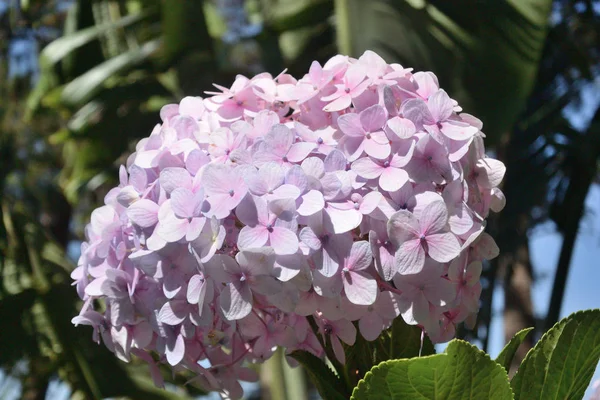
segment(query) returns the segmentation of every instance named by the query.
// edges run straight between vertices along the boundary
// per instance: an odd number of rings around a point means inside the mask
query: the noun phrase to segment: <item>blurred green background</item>
[[[77,260],[84,227],[91,211],[101,203],[107,191],[118,183],[118,169],[139,139],[148,135],[157,121],[160,107],[188,95],[202,95],[214,82],[229,87],[236,74],[253,75],[266,70],[275,76],[285,68],[299,80],[315,59],[322,63],[337,53],[358,56],[370,48],[390,62],[436,73],[443,88],[462,105],[465,111],[482,119],[489,152],[506,163],[508,171],[502,188],[508,200],[505,210],[487,225],[502,251],[500,257],[485,266],[481,309],[475,330],[459,329],[459,335],[488,350],[493,317],[503,319],[504,338],[525,327],[534,326],[538,335],[530,335],[532,342],[558,320],[574,247],[586,209],[586,195],[597,182],[600,145],[599,77],[600,73],[600,2],[587,0],[323,0],[0,0],[0,370],[0,399],[118,398],[147,399],[187,399],[201,394],[183,384],[190,376],[176,375],[168,392],[154,388],[145,366],[121,363],[107,349],[92,342],[90,329],[73,327],[70,321],[80,306],[69,276]],[[532,289],[538,274],[530,256],[532,229],[550,221],[562,238],[556,264],[550,270],[551,297],[542,306],[544,315],[534,312]],[[284,368],[281,357],[264,367],[260,384],[248,391],[249,398],[302,399],[312,393],[301,372]],[[500,290],[504,292],[501,316],[493,314],[493,297]]]

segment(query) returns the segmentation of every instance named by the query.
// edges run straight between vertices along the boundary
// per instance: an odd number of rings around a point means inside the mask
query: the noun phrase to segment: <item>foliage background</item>
[[[488,226],[501,248],[501,256],[486,266],[479,325],[472,331],[460,330],[459,335],[488,350],[491,336],[507,338],[526,326],[536,327],[528,346],[559,319],[568,281],[572,292],[582,291],[598,269],[592,257],[572,257],[577,243],[585,239],[591,210],[598,210],[598,162],[600,155],[599,67],[600,63],[600,2],[592,0],[240,0],[69,0],[0,0],[0,8],[0,340],[0,368],[4,370],[0,398],[54,399],[56,386],[75,398],[123,397],[152,399],[187,398],[200,394],[181,384],[189,377],[177,376],[170,391],[154,390],[144,368],[124,364],[90,340],[90,330],[71,327],[70,318],[77,313],[78,302],[69,277],[88,216],[116,181],[118,168],[139,138],[146,136],[157,121],[159,107],[189,94],[200,95],[214,82],[226,85],[239,73],[250,75],[266,70],[275,76],[285,68],[299,79],[313,60],[323,61],[339,52],[356,56],[371,48],[389,61],[436,73],[442,85],[467,111],[483,119],[488,147],[509,167],[503,189],[508,200],[506,209]],[[275,359],[262,371],[261,398],[292,398],[305,390],[300,372],[282,368],[282,359]],[[600,307],[600,298],[592,299],[579,307]],[[568,280],[570,270],[578,271],[579,281]]]

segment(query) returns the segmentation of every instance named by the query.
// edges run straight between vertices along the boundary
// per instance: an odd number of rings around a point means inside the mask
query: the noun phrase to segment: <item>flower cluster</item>
[[[234,398],[243,395],[238,381],[257,378],[244,362],[259,362],[270,357],[278,345],[289,351],[301,349],[322,357],[322,342],[330,346],[341,363],[345,362],[342,342],[352,346],[358,332],[371,342],[398,317],[423,328],[434,342],[447,341],[454,335],[455,325],[476,316],[481,288],[479,281],[483,260],[495,257],[499,251],[491,237],[483,232],[488,211],[500,211],[506,202],[498,186],[506,170],[501,162],[485,156],[481,121],[465,113],[439,86],[435,75],[389,64],[370,50],[357,59],[336,55],[322,66],[314,61],[308,74],[298,81],[288,74],[237,77],[231,88],[220,87],[207,98],[189,97],[161,109],[161,120],[149,137],[140,141],[120,173],[120,185],[107,194],[104,206],[93,211],[78,266],[72,275],[84,307],[73,323],[93,325],[95,338],[126,362],[133,353],[148,362],[157,385],[163,384],[156,364],[167,363],[174,369],[186,368],[196,373],[200,384]],[[313,318],[319,331],[312,331],[308,318]]]

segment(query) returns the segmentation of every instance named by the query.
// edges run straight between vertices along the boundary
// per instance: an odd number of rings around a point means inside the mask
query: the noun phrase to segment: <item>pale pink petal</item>
[[[342,210],[332,207],[326,207],[325,210],[331,220],[333,227],[334,233],[338,234],[350,231],[354,229],[359,226],[362,220],[363,216],[361,213],[356,210],[352,209],[348,210]]]
[[[455,258],[459,255],[461,247],[455,235],[449,232],[447,233],[440,233],[427,236],[428,255],[436,261],[443,263],[448,262]]]
[[[167,361],[172,367],[178,364],[183,360],[185,353],[185,342],[183,336],[179,333],[175,338],[169,339],[165,351]]]
[[[297,199],[301,193],[299,188],[291,184],[285,184],[272,191],[272,194],[271,198],[288,199]]]
[[[337,123],[341,131],[346,135],[353,137],[364,137],[365,133],[364,129],[362,127],[359,115],[354,113],[349,113],[341,116],[337,119]]]
[[[360,271],[359,272],[349,271],[348,273],[344,273],[343,280],[345,293],[348,300],[355,304],[362,305],[370,305],[374,303],[376,299],[378,290],[376,280],[367,273]]]
[[[395,192],[401,188],[405,185],[409,178],[408,173],[404,170],[399,168],[395,168],[390,166],[390,167],[384,169],[379,179],[379,186],[384,190],[391,192]]]
[[[463,122],[451,120],[441,123],[441,132],[447,137],[455,141],[466,141],[471,139],[479,130],[475,127]]]
[[[324,111],[329,112],[341,111],[347,108],[351,105],[352,98],[350,94],[346,94],[344,93],[338,98],[328,104],[324,107],[323,108]]]
[[[473,216],[469,210],[468,206],[461,202],[455,209],[453,213],[449,216],[449,222],[450,230],[457,235],[462,235],[468,232],[473,226]]]
[[[387,232],[391,242],[398,246],[408,240],[418,238],[420,234],[419,229],[420,229],[419,222],[415,216],[410,212],[406,210],[400,210],[391,216],[387,224]]]
[[[272,232],[269,234],[269,238],[270,244],[273,248],[276,254],[285,255],[294,254],[297,252],[299,243],[297,235],[293,232],[288,229],[279,227],[274,227]]]
[[[502,180],[506,171],[506,167],[501,161],[490,158],[485,158],[478,160],[476,166],[476,170],[478,174],[477,178],[477,182],[481,187],[490,189],[498,186]]]
[[[363,270],[367,268],[371,265],[373,259],[371,250],[370,245],[367,241],[359,241],[353,243],[350,253],[347,258],[345,262],[345,267],[353,271],[359,271]]]
[[[238,240],[238,245],[241,249],[256,248],[261,247],[265,245],[269,239],[269,234],[265,226],[259,225],[254,227],[247,226],[243,227],[239,233]]]
[[[320,191],[316,190],[311,190],[305,194],[301,198],[301,203],[297,209],[297,213],[302,216],[309,216],[315,214],[323,209],[325,205],[323,195]]]
[[[366,158],[361,158],[353,162],[351,167],[352,171],[356,172],[358,175],[367,179],[374,179],[378,177],[382,174],[385,169],[384,167],[369,158],[365,157]]]
[[[446,205],[442,200],[432,202],[423,209],[419,218],[421,230],[421,233],[425,234],[426,236],[443,231],[446,229],[448,222],[448,213]]]
[[[127,215],[132,222],[137,225],[143,228],[147,228],[155,225],[158,221],[158,214],[159,206],[154,202],[147,199],[141,199],[130,205],[127,211]]]
[[[292,145],[294,141],[294,135],[289,128],[281,124],[277,124],[272,127],[270,132],[265,138],[269,149],[275,154],[280,156],[284,156],[288,151]]]
[[[186,241],[191,242],[198,238],[206,222],[206,218],[202,217],[197,218],[193,218],[189,223],[185,238],[186,238]]]
[[[382,144],[377,142],[374,140],[365,139],[363,143],[364,147],[364,151],[370,156],[379,159],[384,159],[388,157],[391,153],[391,147],[389,143]]]
[[[252,311],[252,294],[248,285],[237,281],[227,285],[226,287],[222,289],[220,296],[220,307],[226,319],[232,321],[241,319],[247,316]]]
[[[429,314],[429,303],[422,292],[419,291],[415,296],[408,301],[404,300],[403,303],[408,306],[408,307],[403,310],[401,314],[404,320],[407,324],[412,325],[422,324],[428,320]]]
[[[203,301],[204,296],[206,293],[207,284],[203,277],[197,274],[190,278],[187,289],[187,293],[186,297],[188,302],[191,304],[197,304]]]
[[[189,313],[188,308],[187,302],[182,300],[174,300],[164,304],[160,310],[158,316],[158,320],[163,323],[169,325],[177,325],[183,322]]]
[[[282,283],[273,277],[268,275],[260,275],[252,277],[251,286],[252,290],[258,293],[265,295],[273,295],[278,293],[283,289]]]
[[[287,159],[291,162],[300,162],[306,158],[316,146],[314,143],[304,142],[299,142],[292,145],[286,155]]]
[[[367,215],[371,214],[378,206],[381,201],[383,197],[380,192],[370,192],[364,196],[360,205],[359,210],[362,214]]]
[[[194,216],[195,205],[194,198],[194,193],[188,189],[184,188],[177,188],[171,192],[171,207],[176,216],[180,218],[188,218]]]
[[[375,312],[369,312],[359,320],[359,328],[362,335],[367,341],[373,341],[377,339],[384,327],[384,324],[380,316]]]
[[[406,139],[411,138],[415,134],[416,130],[414,123],[410,120],[406,118],[395,117],[387,121],[386,129],[384,130],[388,133],[388,137],[393,138]]]
[[[187,170],[183,168],[174,167],[170,167],[162,170],[160,174],[159,181],[161,187],[169,194],[177,188],[186,188],[190,189],[192,185],[192,178],[190,174]]]
[[[360,121],[364,129],[369,132],[373,132],[378,130],[382,128],[386,121],[387,117],[385,109],[381,105],[376,104],[365,109],[359,115]]]
[[[342,341],[351,346],[355,344],[356,336],[357,331],[353,323],[345,319],[341,319],[333,322],[335,327],[334,332]]]
[[[396,252],[395,257],[395,262],[397,263],[398,273],[402,275],[407,275],[419,273],[423,269],[425,262],[425,252],[421,244],[419,238],[402,243]]]
[[[257,173],[259,177],[265,184],[265,192],[267,192],[276,189],[284,183],[285,174],[281,166],[276,163],[268,163],[260,167]]]
[[[320,250],[322,246],[321,240],[310,227],[304,227],[300,232],[299,237],[302,242],[309,248],[314,251]]]
[[[452,114],[454,105],[448,95],[443,89],[439,89],[439,90],[432,94],[428,99],[427,105],[434,120],[437,122],[445,121]]]
[[[167,218],[161,219],[155,230],[155,231],[160,237],[168,242],[176,242],[183,238],[186,235],[189,224],[188,219],[182,219],[178,218],[171,212],[166,215]]]
[[[233,274],[241,273],[241,270],[236,260],[229,256],[224,254],[216,254],[208,261],[204,265],[207,275],[217,283],[224,283],[231,282]]]
[[[345,354],[342,346],[337,336],[333,335],[329,335],[334,354],[338,361],[343,365],[345,364]]]

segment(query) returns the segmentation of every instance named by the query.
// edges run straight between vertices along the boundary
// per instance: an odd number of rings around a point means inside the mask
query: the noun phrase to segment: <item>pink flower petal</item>
[[[395,168],[390,166],[390,167],[384,169],[379,179],[379,185],[382,189],[390,192],[394,192],[400,189],[405,185],[409,178],[408,173],[404,170],[399,168]]]
[[[344,273],[344,278],[343,280],[345,293],[348,300],[355,304],[362,305],[370,305],[374,303],[376,299],[378,290],[376,280],[368,274],[362,271],[358,272],[349,271],[348,273]]]
[[[161,172],[159,180],[161,188],[163,188],[169,194],[177,188],[186,188],[191,189],[192,183],[192,179],[190,173],[186,169],[177,167],[171,167],[163,169]]]
[[[324,208],[325,204],[324,200],[323,195],[320,191],[315,190],[311,190],[305,194],[301,198],[301,203],[297,209],[297,213],[302,216],[308,216],[313,215],[320,211]]]
[[[350,114],[345,114],[339,117],[337,121],[340,130],[346,135],[354,137],[364,137],[365,132],[362,126],[359,115],[354,113],[348,113]]]
[[[130,205],[127,211],[127,215],[132,222],[137,225],[143,228],[147,228],[155,225],[158,221],[158,214],[159,206],[154,202],[147,199],[141,199]]]
[[[158,316],[158,321],[168,325],[178,325],[184,321],[188,314],[188,306],[186,301],[180,300],[172,300],[164,304],[160,310]]]
[[[372,159],[365,157],[366,158],[361,158],[353,162],[351,167],[352,171],[356,172],[358,175],[367,179],[374,179],[380,176],[385,170],[383,166],[373,161]]]
[[[359,116],[361,124],[365,131],[370,132],[374,132],[381,129],[385,123],[387,118],[386,111],[382,106],[376,104],[371,106],[360,112]]]
[[[297,252],[299,243],[297,235],[293,232],[288,229],[279,227],[272,227],[273,231],[269,235],[270,244],[273,248],[276,254],[283,255],[295,254]]]
[[[296,162],[296,163],[300,162],[306,158],[316,146],[314,143],[303,142],[299,142],[292,145],[286,155],[287,159],[291,162]]]
[[[425,252],[421,244],[419,238],[402,243],[395,254],[395,262],[397,263],[398,273],[402,275],[407,275],[419,273],[423,269],[425,262]]]
[[[421,232],[427,236],[440,232],[446,229],[448,222],[448,213],[446,205],[443,201],[435,201],[427,205],[423,210],[419,218],[421,230]]]
[[[387,232],[391,242],[398,246],[408,240],[410,240],[420,235],[420,229],[419,222],[415,216],[410,212],[406,210],[400,210],[391,216],[387,224]]]
[[[226,287],[222,289],[220,296],[220,307],[226,319],[232,321],[241,319],[247,316],[252,311],[252,294],[248,285],[244,283],[241,283],[236,281],[227,285]]]
[[[171,192],[171,207],[176,216],[180,218],[188,218],[194,216],[195,206],[194,197],[194,193],[188,189],[184,188],[177,188]]]
[[[343,94],[338,98],[328,104],[324,107],[323,108],[324,111],[329,112],[341,111],[347,108],[351,105],[352,98],[350,94]]]
[[[459,255],[461,247],[455,235],[449,232],[447,233],[442,233],[430,235],[427,236],[428,255],[435,260],[442,263],[448,262],[455,258]]]
[[[255,227],[246,226],[241,229],[238,238],[238,245],[241,249],[256,248],[261,247],[265,245],[269,239],[269,234],[266,228],[260,224]]]
[[[167,362],[172,366],[179,364],[183,360],[185,353],[185,342],[183,336],[179,334],[172,339],[167,339],[168,342],[165,351]]]
[[[384,327],[384,324],[380,316],[375,312],[369,312],[359,320],[359,328],[362,335],[367,341],[373,341],[377,339],[381,333]]]
[[[362,220],[363,216],[361,213],[356,210],[352,209],[348,210],[342,210],[332,207],[326,207],[325,210],[331,220],[333,227],[334,233],[338,234],[350,231],[354,229],[359,226]]]
[[[385,159],[390,155],[391,151],[391,147],[389,143],[383,144],[379,143],[373,139],[369,140],[370,139],[365,139],[363,143],[364,147],[364,151],[370,156],[379,159]]]

